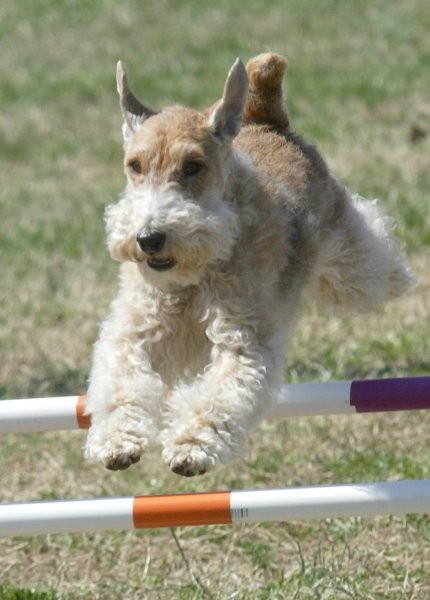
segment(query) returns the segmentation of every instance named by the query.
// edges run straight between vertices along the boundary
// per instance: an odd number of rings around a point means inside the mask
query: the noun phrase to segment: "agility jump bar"
[[[247,491],[228,491],[152,496],[143,496],[81,500],[69,500],[0,504],[0,536],[70,533],[89,531],[123,530],[186,526],[245,523],[350,517],[372,517],[382,515],[402,515],[411,513],[430,514],[430,480],[400,481]]]
[[[266,418],[346,414],[414,410],[430,409],[430,376],[417,377],[335,381],[312,383],[289,384],[282,387],[279,402],[266,412]],[[87,429],[90,425],[90,417],[85,414],[85,396],[18,399],[0,401],[0,433],[22,433],[80,429]]]

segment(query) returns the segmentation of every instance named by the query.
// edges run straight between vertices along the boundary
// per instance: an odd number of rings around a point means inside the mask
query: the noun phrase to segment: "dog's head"
[[[231,142],[240,130],[242,113],[248,92],[248,80],[244,64],[238,59],[229,72],[221,100],[211,109],[202,113],[180,107],[170,107],[156,112],[144,106],[129,89],[124,66],[118,62],[117,80],[120,103],[124,120],[123,127],[127,184],[123,197],[118,203],[107,208],[106,217],[109,249],[114,259],[136,261],[145,280],[158,287],[165,287],[171,284],[187,285],[197,283],[208,265],[229,258],[238,235],[239,224],[235,208],[228,195],[231,159]]]

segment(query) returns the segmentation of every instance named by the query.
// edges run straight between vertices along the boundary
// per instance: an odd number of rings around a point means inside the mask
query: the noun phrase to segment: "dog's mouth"
[[[175,266],[176,262],[173,258],[158,258],[152,257],[147,259],[147,263],[150,268],[156,271],[165,271],[169,270]]]

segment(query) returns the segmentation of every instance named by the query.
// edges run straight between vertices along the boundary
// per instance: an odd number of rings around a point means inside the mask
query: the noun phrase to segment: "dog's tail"
[[[284,134],[290,130],[290,123],[287,110],[284,104],[282,87],[283,77],[287,64],[286,60],[280,55],[273,53],[264,53],[253,58],[247,63],[246,68],[249,79],[249,91],[242,118],[243,125],[258,124],[267,125]]]

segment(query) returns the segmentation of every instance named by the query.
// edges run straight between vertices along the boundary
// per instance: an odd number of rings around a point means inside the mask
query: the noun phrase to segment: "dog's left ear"
[[[118,61],[116,75],[118,93],[120,97],[120,106],[124,120],[123,131],[124,140],[127,141],[134,132],[144,120],[157,113],[140,102],[129,88],[125,67],[121,61]]]
[[[222,98],[210,115],[209,122],[213,135],[222,141],[236,136],[240,130],[242,113],[247,99],[249,82],[246,70],[242,61],[238,57],[230,70],[225,83],[224,90]]]

